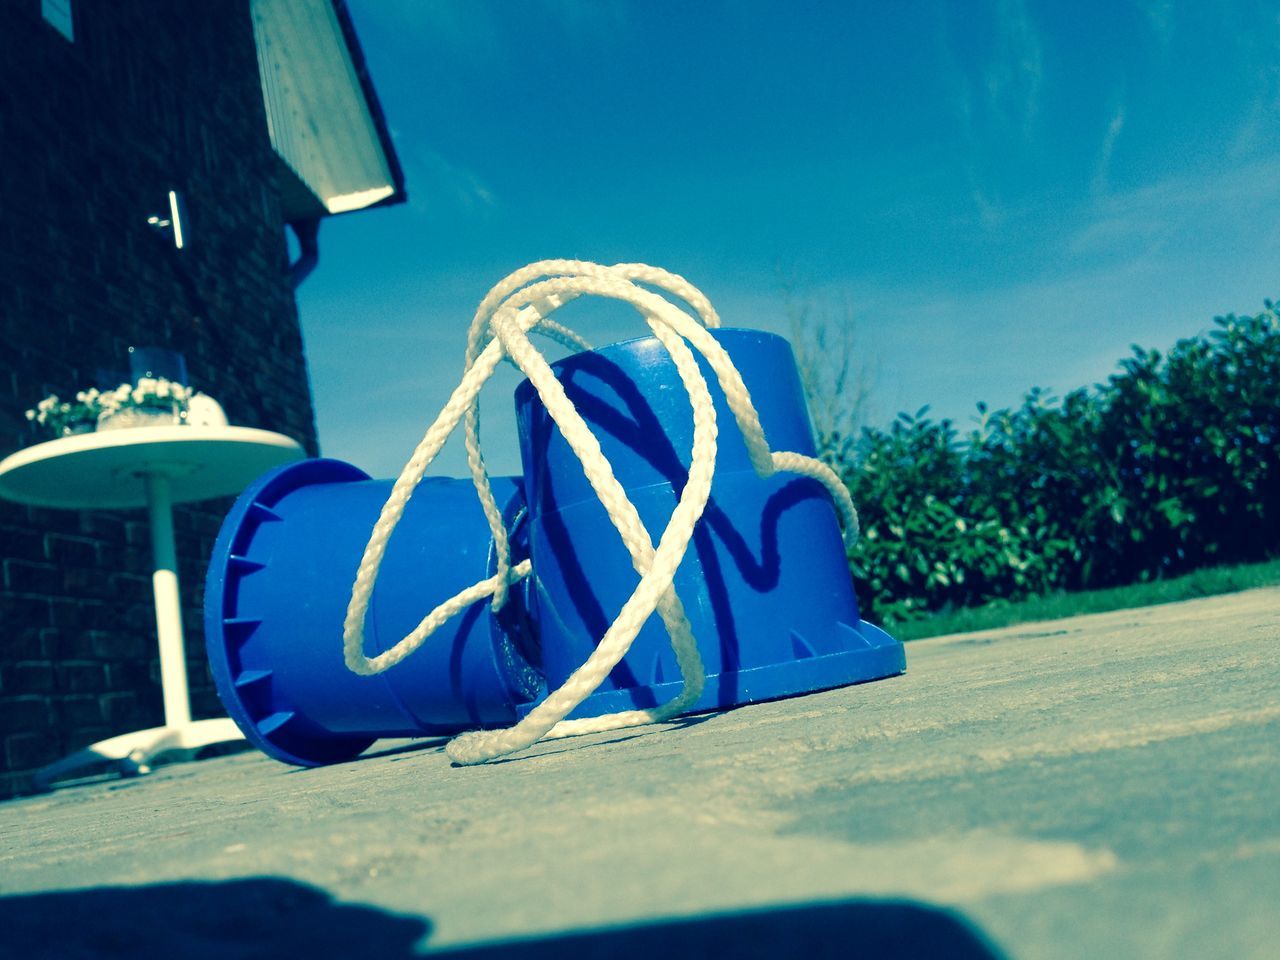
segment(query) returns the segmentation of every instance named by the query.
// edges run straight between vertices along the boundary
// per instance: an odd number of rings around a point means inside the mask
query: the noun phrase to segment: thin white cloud
[[[1103,138],[1096,163],[1092,184],[1092,190],[1095,195],[1105,193],[1109,184],[1110,169],[1116,144],[1124,127],[1126,115],[1125,104],[1121,101],[1112,115]]]
[[[584,42],[615,39],[626,26],[633,10],[622,0],[527,0],[519,5],[513,2],[478,2],[474,0],[376,0],[363,11],[363,16],[381,19],[389,30],[406,35],[430,37],[432,46],[457,52],[474,61],[495,62],[517,56],[529,41],[522,33],[524,23],[531,18],[558,29],[573,40]]]
[[[1025,137],[1029,137],[1039,111],[1040,93],[1043,80],[1043,50],[1040,36],[1029,14],[1025,0],[1001,0],[997,8],[996,36],[997,40],[995,57],[985,70],[985,84],[990,111]]]
[[[1086,211],[1081,227],[1066,236],[1063,253],[1075,256],[1121,253],[1130,256],[1158,253],[1161,243],[1190,234],[1210,234],[1280,205],[1280,156],[1261,161],[1218,169],[1208,174],[1168,178],[1133,190],[1097,196]]]
[[[499,8],[494,4],[413,0],[381,0],[377,3],[363,5],[362,12],[365,17],[381,19],[391,35],[428,37],[433,47],[457,51],[472,59],[489,59],[498,57],[501,52],[502,22]]]
[[[1280,41],[1280,17],[1273,17],[1262,20],[1255,28],[1240,31],[1243,35],[1236,40],[1239,46],[1238,56],[1241,63],[1248,64],[1248,71],[1253,78],[1256,89],[1228,147],[1230,157],[1240,159],[1256,154],[1273,133],[1280,111],[1280,67],[1273,52]]]
[[[935,9],[937,59],[940,67],[951,80],[951,99],[957,112],[957,123],[965,148],[961,162],[970,186],[970,195],[980,221],[990,229],[1002,224],[1007,217],[998,188],[984,173],[991,149],[1005,155],[1010,147],[1029,144],[1039,114],[1044,76],[1044,60],[1042,39],[1024,0],[999,0],[989,26],[993,40],[993,52],[987,63],[970,66],[959,58],[947,25],[953,9],[943,5]]]
[[[1276,104],[1267,102],[1262,98],[1257,98],[1251,105],[1232,138],[1227,155],[1238,159],[1253,153],[1261,141],[1264,130],[1274,116]]]
[[[623,0],[592,0],[588,3],[581,0],[540,0],[533,4],[547,19],[557,23],[569,35],[584,39],[600,36],[601,31],[613,31],[625,28],[633,9]]]
[[[486,213],[499,204],[493,191],[477,173],[449,160],[436,151],[427,149],[400,153],[406,172],[406,183],[410,207],[418,212],[433,214],[440,212],[442,207],[473,215]]]
[[[1168,53],[1172,40],[1175,27],[1173,5],[1172,0],[1148,0],[1142,7],[1142,11],[1162,53]]]

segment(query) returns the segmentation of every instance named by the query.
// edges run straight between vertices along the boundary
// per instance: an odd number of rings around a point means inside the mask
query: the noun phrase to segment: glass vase
[[[97,425],[97,430],[111,430],[153,426],[171,426],[180,423],[178,404],[161,405],[133,406],[102,414]]]
[[[93,420],[78,420],[63,425],[59,435],[65,437],[94,432],[97,427],[97,422]]]

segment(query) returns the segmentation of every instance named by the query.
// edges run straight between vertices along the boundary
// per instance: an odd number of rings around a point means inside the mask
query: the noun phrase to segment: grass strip
[[[1206,568],[1176,578],[1100,590],[1069,593],[1065,591],[1015,602],[995,601],[981,606],[940,613],[929,618],[890,625],[888,632],[903,641],[947,634],[995,629],[1022,623],[1160,604],[1280,584],[1280,559],[1260,563]]]

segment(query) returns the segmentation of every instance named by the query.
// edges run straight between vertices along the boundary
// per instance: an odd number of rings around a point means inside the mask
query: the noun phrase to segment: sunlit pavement
[[[249,753],[163,768],[149,777],[74,787],[0,806],[0,956],[91,955],[104,943],[125,955],[250,956],[263,944],[308,955],[411,956],[414,948],[512,956],[760,956],[764,955],[1046,957],[1274,957],[1280,929],[1280,589],[1215,598],[908,644],[909,671],[904,677],[653,727],[543,744],[520,757],[478,768],[453,768],[438,745],[384,749],[355,763],[304,772]],[[499,950],[473,946],[512,939]]]

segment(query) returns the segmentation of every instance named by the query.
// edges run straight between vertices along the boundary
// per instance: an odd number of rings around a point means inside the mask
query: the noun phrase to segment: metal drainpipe
[[[292,288],[296,290],[317,265],[319,258],[318,233],[320,226],[320,217],[294,221],[288,224],[298,241],[300,249],[300,257],[289,265],[289,272]]]

